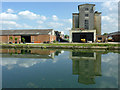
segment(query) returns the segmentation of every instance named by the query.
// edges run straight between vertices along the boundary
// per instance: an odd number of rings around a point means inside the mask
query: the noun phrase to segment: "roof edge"
[[[26,30],[24,31],[29,30],[54,30],[52,29],[14,29],[9,31],[22,30]],[[1,31],[7,31],[9,30],[0,30]]]
[[[87,5],[91,5],[95,6],[95,4],[80,4],[82,5],[78,5],[78,7],[81,6]]]

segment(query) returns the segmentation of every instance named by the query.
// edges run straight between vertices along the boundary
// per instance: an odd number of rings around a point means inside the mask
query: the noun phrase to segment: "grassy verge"
[[[22,46],[28,46],[26,45],[32,46],[30,45],[35,46],[37,46],[35,45],[40,46],[112,46],[116,47],[120,46],[120,44],[115,44],[101,43],[82,43],[78,44],[70,43],[55,43],[51,44],[0,44],[0,45],[4,45],[2,46],[6,45],[4,46],[9,45]]]

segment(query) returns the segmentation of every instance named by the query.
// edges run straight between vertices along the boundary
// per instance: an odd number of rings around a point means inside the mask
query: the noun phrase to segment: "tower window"
[[[88,17],[90,15],[86,14],[85,13],[85,17]]]
[[[90,9],[86,8],[84,9],[87,11]]]
[[[89,23],[88,20],[85,20],[85,24],[88,24]]]
[[[84,28],[88,30],[89,28],[89,21],[87,20],[85,20],[84,26],[85,24]]]

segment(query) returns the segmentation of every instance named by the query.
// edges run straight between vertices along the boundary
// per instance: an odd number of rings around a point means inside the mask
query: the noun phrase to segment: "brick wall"
[[[0,43],[9,43],[10,42],[15,43],[15,38],[18,38],[17,41],[18,44],[20,40],[21,42],[21,36],[0,36]],[[12,39],[14,40],[9,40],[10,37],[14,38]]]
[[[12,36],[13,38],[12,42],[15,43],[15,38],[17,38],[17,42],[18,44],[20,40],[21,43],[21,36]],[[9,37],[10,37],[10,36],[9,35]],[[10,40],[9,41],[10,43]]]
[[[9,36],[0,36],[0,43],[8,43],[9,38],[7,37]]]
[[[34,35],[36,36],[31,36],[31,42],[37,43],[41,43],[49,41],[50,42],[54,41],[55,39],[56,41],[56,36],[54,35]],[[0,43],[9,43],[10,42],[15,43],[15,38],[19,38],[17,39],[17,43],[21,42],[21,36],[0,36]],[[14,40],[9,40],[10,37],[14,38],[12,39]]]
[[[52,35],[39,35],[35,36],[31,36],[31,42],[37,43],[41,43],[49,41],[50,42],[56,40],[56,36]]]
[[[54,35],[50,35],[50,42],[51,42],[55,40],[56,42],[56,36]]]

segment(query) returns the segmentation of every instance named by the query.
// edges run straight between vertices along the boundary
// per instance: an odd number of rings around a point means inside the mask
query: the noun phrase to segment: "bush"
[[[25,38],[22,38],[23,42],[24,44],[25,42]]]
[[[18,38],[15,38],[15,40],[16,42]]]
[[[56,43],[56,40],[54,40],[53,43]]]
[[[8,43],[11,44],[12,44],[13,37],[11,37],[13,36],[9,37],[10,42]]]
[[[9,37],[9,40],[13,40],[13,37]]]

